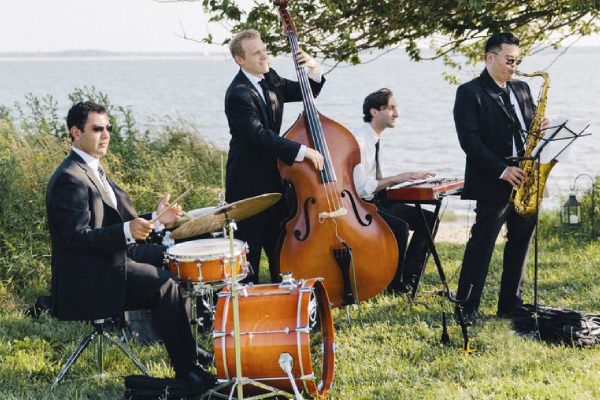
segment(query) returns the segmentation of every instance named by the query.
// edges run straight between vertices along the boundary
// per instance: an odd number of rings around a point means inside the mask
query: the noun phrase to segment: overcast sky
[[[217,39],[230,35],[225,28],[217,24],[207,26],[207,18],[202,9],[202,2],[161,3],[153,0],[0,0],[0,52],[42,52],[72,50],[100,50],[125,52],[129,51],[174,52],[200,52],[212,49],[207,45],[183,39],[176,35],[183,35],[184,30],[188,37],[200,39],[210,30]],[[576,45],[600,45],[600,36],[584,38]],[[252,4],[252,0],[240,0],[246,6]]]

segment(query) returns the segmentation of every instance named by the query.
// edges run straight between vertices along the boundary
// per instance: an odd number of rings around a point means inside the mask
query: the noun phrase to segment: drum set
[[[211,313],[214,359],[219,385],[204,395],[208,398],[253,399],[281,396],[298,400],[302,398],[301,391],[313,397],[325,397],[333,384],[335,348],[333,322],[329,299],[321,278],[296,280],[288,273],[283,274],[281,283],[255,285],[240,283],[252,270],[245,257],[249,250],[244,242],[234,239],[235,223],[258,213],[279,201],[282,194],[275,193],[258,196],[215,208],[204,209],[190,218],[170,233],[172,239],[185,239],[222,229],[224,238],[199,239],[180,243],[168,248],[165,254],[165,265],[178,279],[192,300],[191,322],[196,324],[194,331],[197,344],[203,339],[209,341],[199,330],[200,298]],[[244,398],[244,391],[252,396]],[[217,298],[216,308],[214,304],[215,294]]]

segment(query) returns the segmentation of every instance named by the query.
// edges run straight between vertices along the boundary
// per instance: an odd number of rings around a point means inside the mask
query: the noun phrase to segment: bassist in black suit
[[[535,217],[522,217],[517,214],[509,200],[512,187],[518,187],[525,177],[524,172],[511,157],[523,155],[524,138],[521,133],[530,126],[536,108],[528,85],[524,82],[512,79],[519,63],[519,40],[511,33],[497,33],[488,38],[485,49],[485,69],[479,77],[458,87],[454,108],[454,119],[460,144],[466,155],[465,185],[462,194],[463,199],[476,200],[476,218],[465,250],[456,298],[465,298],[472,284],[472,291],[468,300],[464,305],[464,315],[468,323],[475,322],[482,293],[496,239],[503,224],[507,225],[507,239],[504,251],[503,268],[497,313],[501,317],[509,316],[513,308],[522,305],[521,292],[523,286],[526,261],[530,242],[535,225]],[[548,128],[548,119],[543,119],[542,128]]]
[[[228,120],[231,136],[226,172],[226,199],[229,203],[271,192],[282,192],[283,188],[277,165],[277,158],[290,166],[295,162],[312,162],[317,169],[323,169],[323,156],[315,150],[284,138],[280,136],[284,103],[302,101],[302,94],[298,82],[282,78],[269,67],[269,59],[266,47],[257,31],[249,30],[238,33],[230,42],[230,51],[240,69],[227,90],[225,97],[225,112]],[[261,250],[265,250],[271,267],[275,265],[274,259],[282,222],[289,214],[285,201],[281,201],[272,207],[248,219],[238,222],[237,238],[248,243],[249,247],[248,260],[255,271],[250,281],[257,283]],[[325,80],[321,75],[321,67],[314,59],[300,50],[295,56],[300,66],[309,68],[308,74],[313,95],[318,95]],[[277,279],[272,269],[270,278]]]

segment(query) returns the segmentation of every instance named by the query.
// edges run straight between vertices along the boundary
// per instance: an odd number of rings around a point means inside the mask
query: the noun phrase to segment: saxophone
[[[542,196],[546,182],[551,170],[557,161],[553,160],[548,163],[541,163],[539,167],[539,177],[538,172],[537,162],[533,160],[525,160],[520,162],[520,168],[524,170],[525,174],[525,178],[518,188],[513,188],[510,199],[517,213],[522,216],[530,216],[535,214],[542,200]],[[529,134],[524,145],[525,150],[524,157],[532,157],[533,152],[539,143],[541,134],[540,130],[542,119],[544,118],[547,100],[547,93],[550,86],[550,78],[548,73],[540,71],[528,74],[517,71],[516,74],[520,76],[531,77],[538,76],[542,77],[544,81],[540,91],[537,109],[529,129]],[[538,197],[538,185],[540,193]]]

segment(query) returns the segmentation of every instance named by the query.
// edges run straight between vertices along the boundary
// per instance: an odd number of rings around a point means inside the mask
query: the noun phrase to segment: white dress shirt
[[[249,73],[242,68],[241,70],[255,88],[259,94],[264,103],[266,104],[262,88],[259,83],[264,78],[263,74],[259,77],[253,75]],[[322,67],[319,65],[316,71],[309,69],[307,73],[308,78],[309,78],[315,82],[320,83],[322,79]],[[306,146],[302,144],[295,158],[295,162],[303,162],[306,152]]]
[[[370,123],[366,123],[361,127],[352,132],[356,139],[360,150],[361,159],[361,163],[356,166],[354,170],[354,181],[357,192],[360,197],[366,200],[372,200],[375,194],[375,191],[378,185],[377,175],[376,152],[376,144],[380,139],[372,127]],[[379,168],[383,171],[380,153]]]
[[[84,161],[91,169],[94,174],[102,186],[104,187],[98,171],[99,161],[100,160],[75,147],[72,147],[72,150],[81,157]],[[126,241],[126,244],[131,244],[135,243],[135,240],[131,234],[130,227],[130,221],[124,223],[123,229]],[[117,209],[117,200],[116,196],[112,187],[109,182],[107,189],[106,190],[114,208]],[[155,231],[160,231],[164,229],[164,225],[159,221],[154,222],[155,227]],[[152,219],[156,218],[157,214],[155,210],[152,215]]]
[[[527,131],[527,127],[525,125],[524,118],[517,99],[513,91],[509,89],[510,101],[514,108],[515,112],[517,116],[520,126],[523,131]],[[518,157],[516,144],[513,136],[513,157]],[[499,177],[502,179],[506,172],[506,168]],[[507,89],[506,83],[502,88]],[[499,100],[503,101],[501,96]]]

